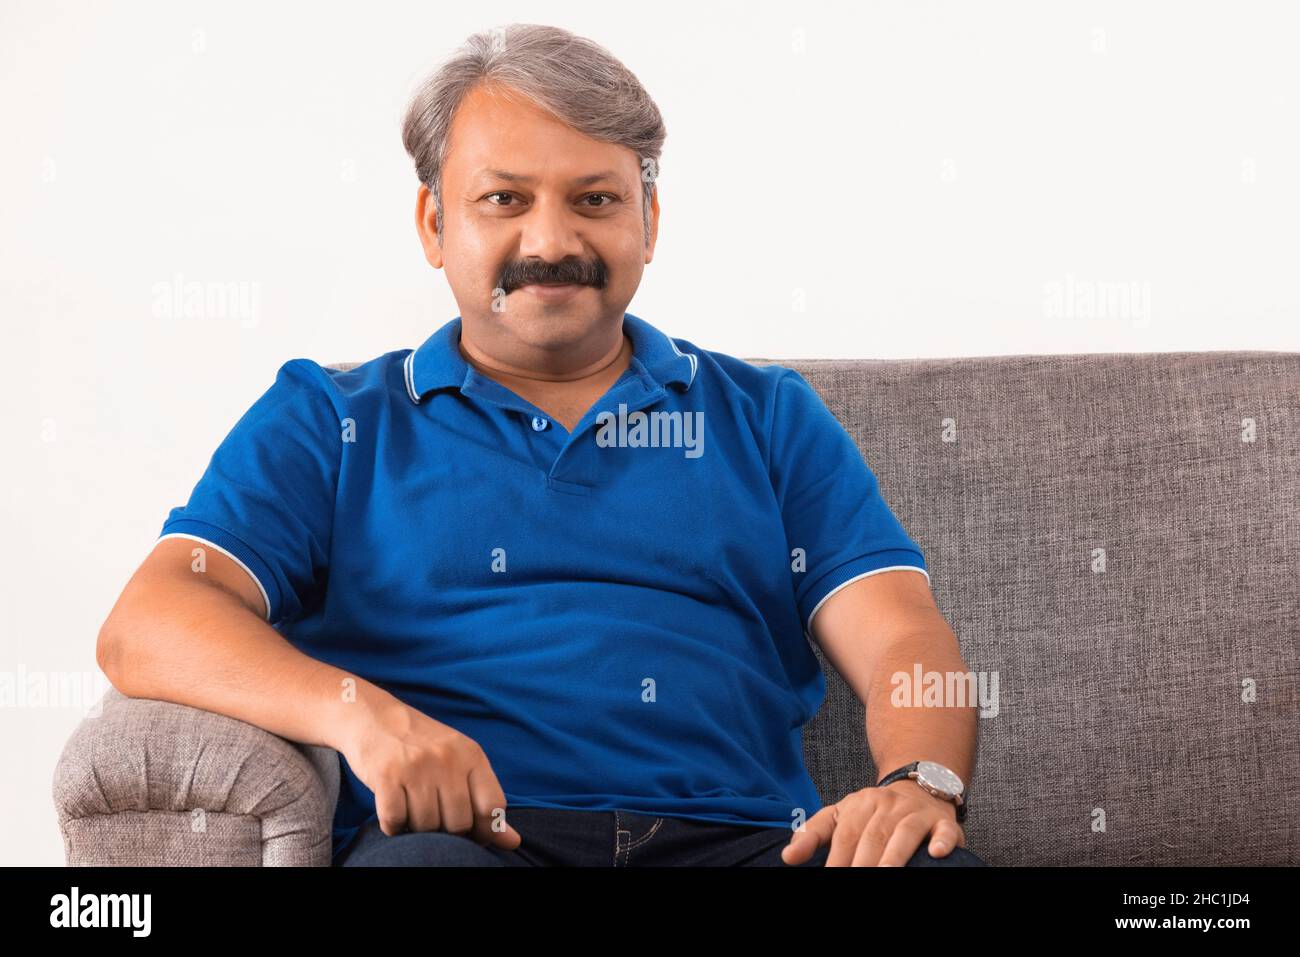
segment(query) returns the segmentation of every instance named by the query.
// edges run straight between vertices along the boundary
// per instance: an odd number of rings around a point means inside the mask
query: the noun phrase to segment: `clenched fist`
[[[389,836],[408,831],[446,831],[509,850],[517,848],[522,838],[505,820],[506,798],[483,749],[471,738],[388,695],[378,708],[359,707],[352,730],[342,750],[353,772],[374,793],[379,826]]]

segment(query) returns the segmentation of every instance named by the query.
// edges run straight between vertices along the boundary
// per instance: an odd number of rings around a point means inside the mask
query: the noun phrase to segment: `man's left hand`
[[[824,866],[905,866],[928,835],[929,853],[934,857],[945,857],[954,847],[966,845],[964,830],[956,821],[956,804],[930,794],[912,779],[903,779],[882,787],[873,786],[851,793],[835,804],[824,807],[810,818],[782,851],[782,859],[786,864],[797,865],[807,861],[818,847],[829,843],[830,850]]]

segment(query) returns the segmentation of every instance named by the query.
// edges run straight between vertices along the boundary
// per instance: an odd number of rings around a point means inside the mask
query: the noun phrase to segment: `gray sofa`
[[[972,670],[997,679],[995,698],[984,707],[967,830],[969,847],[993,865],[1296,865],[1300,855],[1300,352],[1216,352],[983,357],[948,360],[791,360],[856,438],[890,505],[926,554],[936,597]],[[55,773],[53,793],[69,865],[328,865],[339,758],[331,749],[294,744],[238,720],[167,702],[127,698],[112,689],[68,741]],[[827,702],[805,732],[806,761],[826,802],[876,780],[864,740],[863,708],[823,657],[828,683]]]

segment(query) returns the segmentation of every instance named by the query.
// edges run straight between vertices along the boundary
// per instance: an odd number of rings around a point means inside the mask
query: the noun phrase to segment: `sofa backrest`
[[[1231,865],[1300,863],[1300,410],[1300,353],[1256,352],[1082,354],[922,360],[787,361],[811,383],[854,437],[895,513],[925,554],[937,603],[956,634],[967,665],[998,692],[979,723],[980,739],[966,829],[970,847],[990,863],[1025,865]],[[829,667],[827,702],[805,732],[806,760],[825,800],[832,801],[878,778],[862,741],[863,708]]]

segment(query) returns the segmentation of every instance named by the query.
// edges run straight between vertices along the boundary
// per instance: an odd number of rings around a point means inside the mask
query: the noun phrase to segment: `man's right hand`
[[[483,749],[470,737],[385,693],[385,701],[374,711],[359,702],[349,739],[341,750],[354,773],[374,793],[380,830],[391,836],[407,831],[446,831],[509,850],[517,848],[523,838],[505,821],[506,798]]]

